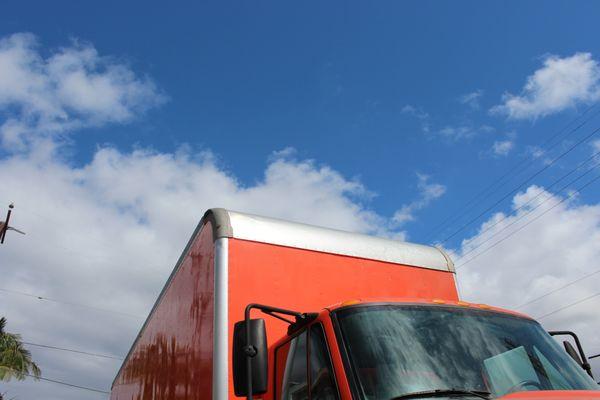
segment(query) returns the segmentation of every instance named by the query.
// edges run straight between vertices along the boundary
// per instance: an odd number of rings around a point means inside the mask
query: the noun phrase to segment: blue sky
[[[600,353],[598,302],[597,261],[600,257],[600,188],[597,168],[560,192],[556,190],[586,169],[551,187],[554,182],[600,148],[600,84],[600,30],[597,23],[600,3],[591,1],[461,2],[180,2],[175,5],[144,2],[19,2],[3,3],[0,14],[0,203],[16,202],[13,225],[28,232],[26,236],[11,235],[1,251],[0,315],[8,316],[10,330],[22,332],[26,341],[113,355],[125,355],[141,321],[124,319],[121,313],[146,316],[204,209],[219,206],[342,229],[431,244],[457,232],[444,246],[459,265],[457,276],[464,299],[515,308],[540,318],[546,328],[577,330],[590,353]],[[112,360],[96,360],[35,348],[33,353],[47,377],[107,390],[120,364]],[[98,394],[81,392],[55,385],[26,381],[5,386],[21,398],[96,399]],[[471,199],[512,168],[509,179],[494,192],[465,207]],[[434,229],[459,209],[462,213],[442,230]],[[53,303],[37,300],[36,295],[59,300]],[[541,146],[559,133],[551,148]],[[580,193],[574,190],[590,180],[590,185]],[[550,165],[551,161],[572,147],[569,153]]]
[[[503,92],[519,93],[527,76],[540,67],[543,56],[553,54],[563,57],[579,52],[599,53],[594,17],[600,7],[592,2],[580,2],[575,8],[568,2],[528,2],[524,4],[467,2],[453,3],[420,2],[340,3],[228,3],[181,4],[173,7],[144,3],[107,2],[91,4],[20,2],[5,4],[0,31],[4,35],[25,30],[38,36],[46,50],[66,45],[71,37],[92,43],[100,53],[116,56],[152,78],[171,101],[130,124],[92,129],[74,139],[75,163],[87,162],[98,143],[110,143],[126,150],[137,144],[171,152],[184,142],[196,149],[212,149],[220,158],[221,163],[247,185],[261,178],[269,153],[292,146],[300,156],[330,165],[348,177],[357,177],[377,195],[369,205],[384,215],[391,215],[399,206],[414,199],[416,187],[415,171],[427,174],[448,188],[443,200],[430,206],[408,229],[413,240],[423,240],[428,227],[461,205],[476,189],[511,166],[529,144],[534,144],[576,115],[574,108],[537,121],[507,121],[505,117],[488,115],[489,108],[500,103]],[[430,115],[432,130],[469,125],[476,131],[484,124],[495,131],[478,133],[471,139],[453,141],[422,133],[418,120],[400,111],[408,104]],[[481,155],[508,132],[516,133],[515,148],[508,157],[494,158]],[[480,109],[474,110],[458,101],[462,95],[481,90]]]

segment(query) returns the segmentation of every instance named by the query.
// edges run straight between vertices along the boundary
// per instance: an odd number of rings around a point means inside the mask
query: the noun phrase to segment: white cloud
[[[430,118],[429,114],[420,108],[409,104],[407,104],[401,109],[401,113],[413,116],[419,120],[421,124],[421,130],[425,133],[429,133],[431,128]]]
[[[538,146],[528,146],[527,149],[527,153],[531,155],[534,159],[538,159],[546,155],[546,151],[542,148]]]
[[[414,116],[419,119],[427,119],[429,118],[429,114],[422,110],[422,109],[409,104],[405,105],[401,110],[402,113],[407,114]]]
[[[0,287],[142,316],[147,314],[195,225],[206,209],[217,206],[353,231],[394,236],[386,227],[386,220],[361,204],[371,196],[359,182],[347,179],[334,170],[311,161],[291,159],[288,151],[271,159],[261,180],[251,185],[244,185],[220,167],[210,152],[196,154],[183,150],[175,154],[138,150],[127,153],[108,147],[97,151],[92,161],[77,169],[55,158],[42,160],[20,154],[0,160],[3,178],[0,205],[14,200],[16,206],[12,223],[27,232],[26,236],[9,235],[1,250],[3,277]],[[12,330],[22,333],[26,341],[118,355],[125,354],[140,326],[140,320],[8,294],[0,291],[0,303]],[[99,360],[31,348],[46,376],[100,388],[108,388],[120,363],[110,360]],[[95,398],[82,392],[27,383],[11,383],[6,387],[10,393],[19,394],[24,398],[69,399]],[[427,196],[436,196],[436,185],[426,185]]]
[[[477,111],[480,107],[480,100],[483,95],[483,91],[479,88],[478,90],[465,94],[459,97],[459,102],[463,104],[467,105],[472,109]]]
[[[401,113],[412,116],[420,122],[421,126],[421,131],[430,138],[441,138],[449,142],[456,142],[464,140],[468,140],[482,133],[489,133],[495,130],[493,127],[486,125],[475,126],[468,121],[464,124],[456,126],[448,125],[440,129],[434,129],[431,116],[421,108],[408,104],[401,109]],[[477,101],[480,92],[475,92],[464,96],[470,96],[464,100],[472,103]]]
[[[56,135],[77,128],[88,126],[97,126],[112,122],[127,122],[148,109],[164,102],[165,98],[150,79],[137,77],[129,67],[112,58],[100,56],[92,45],[75,41],[69,46],[58,49],[45,58],[40,51],[37,39],[32,34],[20,33],[0,39],[0,107],[11,110],[11,115],[0,127],[0,139],[3,145],[14,150],[23,149],[29,141],[44,135]]]
[[[600,139],[598,139],[596,140],[591,142],[592,150],[595,153],[600,152]]]
[[[455,141],[463,139],[468,139],[474,137],[478,132],[470,126],[460,126],[456,127],[450,126],[446,126],[438,131],[439,135],[445,138]]]
[[[467,140],[472,138],[482,133],[488,133],[494,131],[494,128],[486,125],[482,125],[478,127],[476,127],[469,125],[463,125],[461,126],[447,126],[443,128],[436,132],[436,136],[437,135],[443,138],[454,142],[462,140]]]
[[[373,195],[359,181],[347,178],[333,169],[310,160],[297,159],[291,147],[275,153],[269,159],[263,176],[255,184],[245,185],[219,165],[210,150],[198,153],[185,148],[171,154],[141,148],[127,153],[106,145],[98,149],[90,161],[75,168],[64,155],[65,143],[60,137],[89,126],[127,122],[164,100],[150,80],[138,78],[130,69],[110,58],[100,57],[92,46],[75,43],[43,59],[33,35],[19,34],[0,40],[0,110],[6,118],[1,127],[3,156],[0,160],[2,179],[1,204],[16,203],[12,224],[27,232],[26,236],[9,235],[2,249],[2,288],[139,316],[146,315],[168,276],[181,250],[204,211],[211,207],[223,207],[346,230],[402,238],[403,234],[389,229],[388,221],[364,205]],[[1,313],[8,318],[9,330],[22,333],[26,341],[108,354],[125,355],[143,320],[105,312],[0,292]],[[97,359],[32,347],[32,351],[46,377],[103,389],[108,388],[119,366],[119,361]],[[98,395],[45,383],[11,382],[2,389],[25,398],[61,399],[95,399]]]
[[[520,95],[515,95],[508,93],[504,94],[502,104],[491,108],[492,113],[505,115],[513,119],[533,119],[553,114],[578,105],[592,103],[600,99],[600,66],[590,53],[577,53],[572,56],[562,58],[552,55],[545,58],[542,67],[529,76],[525,85]]]
[[[515,214],[498,213],[480,226],[479,234],[464,240],[455,258],[461,290],[465,298],[474,301],[497,305],[514,309],[518,306],[577,279],[598,269],[597,261],[600,257],[600,249],[597,244],[600,239],[600,205],[588,205],[567,201],[554,207],[563,199],[536,186],[531,186],[527,190],[516,195],[513,200],[513,210],[517,210]],[[600,353],[600,338],[597,334],[597,327],[600,323],[600,317],[597,312],[600,298],[595,298],[540,320],[547,329],[562,329],[573,330],[580,334],[587,352],[593,354]],[[598,292],[597,279],[587,279],[528,305],[520,310],[534,317],[538,317]],[[504,241],[494,247],[489,247],[506,237]],[[545,212],[544,216],[522,227]],[[476,256],[473,260],[462,266],[461,265]],[[600,374],[600,365],[596,364],[597,370]],[[530,215],[526,214],[535,208]]]
[[[501,141],[495,141],[492,146],[492,153],[497,156],[505,156],[509,154],[510,152],[514,147],[514,142],[511,140],[503,140]]]
[[[417,173],[418,182],[417,186],[419,194],[418,198],[412,202],[404,205],[394,213],[392,220],[396,226],[400,226],[410,221],[415,220],[415,213],[429,205],[433,201],[442,196],[446,192],[446,188],[443,184],[429,182],[430,178],[428,175]]]
[[[99,148],[89,162],[77,167],[55,154],[62,148],[55,135],[88,126],[111,122],[123,123],[163,100],[149,80],[136,78],[132,71],[108,59],[98,56],[90,45],[75,44],[43,60],[32,36],[17,35],[4,40],[0,46],[0,68],[18,82],[11,82],[0,75],[0,109],[9,115],[2,128],[4,148],[9,154],[0,159],[2,186],[0,204],[17,203],[12,223],[27,232],[27,236],[9,235],[2,250],[2,280],[0,287],[145,317],[203,211],[210,207],[219,206],[347,230],[402,238],[403,233],[390,229],[414,218],[414,214],[445,193],[445,186],[431,182],[427,175],[418,175],[419,198],[401,208],[391,222],[365,206],[372,195],[361,183],[313,161],[296,159],[294,149],[285,149],[272,155],[259,182],[247,186],[221,167],[209,151],[198,153],[183,149],[173,154],[143,149],[126,152],[110,147]],[[503,251],[486,253],[460,271],[461,284],[468,297],[502,305],[519,298],[524,292],[532,296],[589,270],[598,256],[600,207],[571,205],[556,210],[549,222]],[[22,333],[27,341],[108,354],[125,355],[143,320],[0,292],[1,314],[8,316],[9,330]],[[103,389],[109,387],[120,361],[90,358],[32,347],[32,352],[47,377]],[[2,389],[25,398],[43,398],[47,400],[96,399],[99,395],[42,382],[11,382]],[[598,324],[586,303],[548,321],[581,331],[590,351],[600,348],[588,325],[579,325],[578,316],[585,317],[584,323]],[[92,94],[104,88],[113,101],[97,102]],[[486,233],[465,242],[459,253],[468,252]],[[556,305],[549,303],[530,310],[540,313]],[[523,204],[530,192],[515,197],[515,204]],[[141,99],[140,91],[148,90],[149,104]],[[119,71],[107,72],[112,65]]]

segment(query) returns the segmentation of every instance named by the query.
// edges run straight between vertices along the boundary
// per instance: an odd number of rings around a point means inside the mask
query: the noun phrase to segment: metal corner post
[[[213,381],[212,400],[227,400],[229,384],[228,375],[228,361],[229,357],[228,338],[228,255],[228,237],[223,237],[215,240],[214,244],[215,248],[214,259],[214,318],[213,341]]]

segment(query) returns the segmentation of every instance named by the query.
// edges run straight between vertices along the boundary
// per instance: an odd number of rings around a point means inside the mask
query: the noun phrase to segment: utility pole
[[[25,234],[25,233],[19,230],[14,228],[9,225],[11,215],[14,208],[14,204],[10,203],[9,207],[5,221],[0,221],[0,244],[3,244],[4,242],[7,231],[10,230],[23,234]]]

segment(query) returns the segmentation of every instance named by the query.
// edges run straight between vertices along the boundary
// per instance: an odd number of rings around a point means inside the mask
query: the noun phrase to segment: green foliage
[[[5,331],[6,323],[6,318],[2,317],[0,320],[0,381],[8,381],[12,379],[23,380],[27,377],[31,376],[38,379],[41,375],[41,371],[32,359],[31,354],[23,345],[20,335],[9,333]]]

